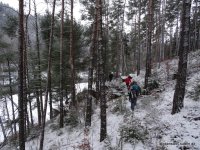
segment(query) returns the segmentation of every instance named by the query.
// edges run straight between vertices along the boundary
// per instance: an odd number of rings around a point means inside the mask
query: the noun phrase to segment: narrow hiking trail
[[[148,134],[146,138],[143,142],[143,148],[148,150],[153,149],[171,150],[188,149],[198,150],[199,148],[198,140],[200,139],[200,133],[194,131],[200,131],[200,125],[199,121],[195,121],[191,118],[197,117],[200,115],[198,110],[200,107],[198,101],[195,106],[193,102],[187,98],[186,99],[185,106],[180,113],[175,115],[171,115],[172,104],[174,91],[175,81],[171,80],[164,83],[165,88],[160,87],[163,90],[157,89],[153,90],[150,95],[143,95],[138,97],[137,104],[135,108],[134,112],[132,112],[130,106],[130,102],[128,101],[128,97],[126,91],[122,97],[126,97],[124,102],[126,106],[127,111],[124,117],[124,124],[130,124],[132,128],[138,129],[138,125],[140,127],[139,130],[147,130]],[[137,145],[132,148],[137,150]]]
[[[142,142],[137,140],[138,139],[133,139],[133,141],[131,141],[131,145],[132,149],[139,149],[141,148],[149,150],[147,149],[155,148],[159,149],[161,147],[160,142],[161,144],[161,135],[165,126],[162,122],[160,116],[161,118],[161,111],[156,108],[162,102],[160,98],[160,93],[155,90],[149,95],[140,95],[137,100],[137,104],[134,111],[131,110],[131,103],[129,102],[129,98],[127,92],[126,86],[121,86],[119,81],[118,83],[119,87],[115,86],[111,86],[110,88],[114,88],[109,92],[116,94],[118,90],[118,94],[120,97],[116,99],[114,99],[114,102],[118,103],[123,110],[124,108],[124,112],[122,110],[123,120],[121,123],[121,127],[127,127],[134,130],[138,130],[140,132],[141,136],[144,136],[144,139],[141,138]],[[148,136],[142,134],[147,134],[144,132],[148,132]],[[125,146],[123,149],[126,149],[126,144],[124,142]],[[140,146],[137,148],[138,144]]]

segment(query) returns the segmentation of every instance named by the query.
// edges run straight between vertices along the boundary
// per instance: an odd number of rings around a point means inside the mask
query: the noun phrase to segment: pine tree
[[[40,145],[39,149],[42,150],[43,150],[44,134],[45,130],[46,114],[47,109],[48,97],[49,96],[51,100],[51,94],[50,96],[51,90],[51,73],[52,67],[51,69],[52,65],[52,49],[53,41],[54,25],[54,18],[55,10],[56,0],[53,0],[52,16],[51,23],[51,30],[49,40],[49,44],[48,51],[49,49],[48,58],[48,65],[47,82],[46,87],[45,100],[44,109],[42,119],[42,128],[40,140]],[[50,105],[51,107],[52,103],[50,100]]]
[[[127,62],[125,54],[124,38],[125,36],[124,31],[125,13],[126,0],[116,0],[118,1],[114,1],[112,5],[110,14],[111,20],[112,18],[111,24],[116,32],[117,32],[117,39],[116,43],[117,47],[115,50],[116,55],[117,53],[117,58],[116,69],[117,73],[120,73],[125,74],[127,71]]]
[[[42,95],[41,74],[41,68],[40,51],[39,34],[38,21],[38,17],[36,4],[35,0],[34,1],[34,7],[35,21],[35,25],[36,37],[36,41],[37,57],[37,81],[38,79],[36,86],[37,90],[36,88],[36,95],[37,105],[38,119],[38,123],[40,127],[41,125],[43,113],[43,100]],[[50,118],[52,117],[52,113],[50,110]]]
[[[85,124],[86,128],[87,126],[91,126],[91,122],[92,108],[92,89],[93,81],[94,65],[95,49],[97,46],[96,47],[97,34],[97,30],[96,32],[97,26],[97,10],[95,10],[94,16],[94,20],[92,26],[92,39],[90,49],[90,62],[88,78],[88,93],[87,98],[86,115],[86,119]]]
[[[18,21],[16,16],[11,16],[10,14],[7,18],[7,19],[4,26],[2,28],[3,32],[11,39],[11,44],[9,45],[6,43],[2,43],[2,48],[4,48],[9,49],[5,52],[4,53],[3,60],[7,62],[8,71],[9,85],[9,92],[12,108],[12,120],[14,121],[15,119],[14,107],[13,94],[14,94],[13,91],[13,84],[15,83],[12,83],[11,73],[12,71],[10,70],[14,68],[11,68],[10,63],[11,62],[15,59],[15,53],[9,50],[10,46],[12,43],[12,42],[16,36],[17,27],[18,25]],[[16,136],[16,123],[14,122],[14,133]]]
[[[8,57],[7,59],[7,64],[9,72],[9,83],[10,97],[12,108],[12,116],[13,116],[12,120],[14,121],[15,119],[14,105],[13,96],[12,80],[11,76],[11,72],[10,61]],[[16,123],[14,122],[14,132],[15,136],[17,131],[16,130]]]
[[[152,38],[153,22],[153,16],[154,6],[154,2],[153,0],[149,0],[148,7],[148,16],[147,20],[148,18],[147,27],[147,47],[146,62],[146,68],[145,79],[145,83],[144,87],[147,88],[148,86],[148,81],[151,74],[151,66],[152,68],[151,63],[152,63],[151,61],[152,53],[151,55],[152,51],[151,53],[152,43]]]
[[[28,22],[31,10],[30,8],[31,6],[30,0],[29,1],[28,8],[28,12],[25,16],[25,29],[23,30],[25,30],[24,34],[25,32],[24,47],[24,59],[23,57],[24,65],[24,73],[23,71],[24,75],[24,95],[25,105],[24,103],[25,111],[25,129],[27,133],[28,135],[30,131],[30,125],[28,109],[27,104],[28,106],[28,100],[27,96],[31,94],[28,94],[29,84],[29,77],[28,60],[28,47],[30,47],[29,41],[28,26]]]
[[[71,0],[71,13],[70,28],[70,60],[71,76],[71,94],[72,102],[73,106],[77,107],[76,97],[75,84],[75,72],[74,59],[75,55],[74,57],[74,39],[73,41],[74,37],[73,28],[74,24],[73,21],[74,23],[73,14],[74,2],[75,1]]]
[[[25,150],[25,130],[24,119],[25,115],[24,108],[25,101],[24,100],[24,90],[23,92],[24,86],[24,61],[23,63],[24,57],[24,2],[25,1],[21,0],[19,2],[19,38],[18,36],[19,40],[19,91],[18,100],[19,110],[18,108],[19,114],[19,149],[21,150]]]
[[[100,88],[99,92],[100,98],[100,103],[101,113],[100,111],[101,121],[100,138],[100,142],[104,140],[107,136],[106,117],[106,105],[105,88],[105,73],[104,55],[103,38],[102,21],[102,9],[103,5],[102,4],[102,0],[96,0],[98,1],[97,6],[96,5],[98,11],[97,12],[97,23],[98,29],[97,27],[98,39],[98,54],[99,60],[98,64],[99,70],[99,82]]]
[[[177,80],[176,86],[175,87],[175,91],[173,101],[172,115],[173,114],[180,112],[184,105],[185,88],[186,84],[187,70],[187,62],[189,47],[189,38],[190,20],[190,14],[191,4],[191,0],[183,0],[182,12],[181,19],[181,25],[180,38],[179,57]]]
[[[63,35],[64,29],[64,0],[62,0],[61,18],[61,25],[60,29],[61,27],[60,34],[60,127],[61,129],[64,125],[64,120],[63,105],[64,87],[63,89],[64,75],[64,59],[63,55],[64,43]]]
[[[138,12],[139,10],[138,19],[138,51],[137,55],[138,53],[137,60],[137,75],[141,74],[140,73],[140,60],[141,60],[140,58],[141,54],[140,56],[141,52],[141,32],[140,34],[141,30],[140,28],[141,28],[140,22],[141,24],[141,7],[142,3],[141,5],[141,0],[139,0],[139,4],[137,5],[139,5]]]

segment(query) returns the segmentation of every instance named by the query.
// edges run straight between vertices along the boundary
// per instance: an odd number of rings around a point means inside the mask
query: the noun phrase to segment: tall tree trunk
[[[6,98],[6,95],[3,97],[4,100],[3,101],[5,105],[4,105],[6,110],[7,118],[5,117],[7,121],[7,120],[10,121],[10,114],[9,114],[8,105],[7,105],[7,98]],[[3,86],[5,86],[5,79],[4,79],[4,65],[1,66],[2,69],[2,72],[3,72],[3,77],[2,77]],[[11,127],[11,131],[13,135],[13,131]],[[6,116],[6,115],[5,116]]]
[[[21,150],[25,150],[25,133],[24,118],[25,114],[24,110],[24,106],[25,102],[24,97],[24,64],[23,60],[24,62],[24,0],[19,0],[19,37],[18,35],[19,43],[19,77],[19,88],[18,103],[19,107],[18,111],[19,117],[19,149]]]
[[[153,0],[149,0],[148,7],[148,15],[147,30],[147,47],[146,62],[146,66],[145,81],[145,86],[143,87],[147,88],[148,86],[148,78],[150,77],[151,73],[151,48],[152,44],[151,41],[152,37],[153,23],[153,14],[154,6],[154,2]]]
[[[63,52],[64,42],[63,38],[64,24],[64,0],[62,0],[61,18],[61,25],[60,29],[61,27],[60,34],[60,127],[61,129],[64,125],[64,121],[63,106],[63,102],[64,90],[63,86],[64,78],[64,61]]]
[[[98,23],[98,42],[99,60],[98,64],[99,68],[99,75],[100,91],[100,101],[101,113],[100,111],[101,121],[100,138],[100,142],[104,140],[105,139],[107,135],[106,120],[106,105],[105,88],[105,76],[104,71],[105,73],[104,66],[105,68],[104,59],[104,53],[103,42],[102,37],[103,39],[102,22],[102,0],[98,0],[98,5],[95,7],[98,7],[98,11],[97,13],[98,19],[97,17]]]
[[[105,38],[104,43],[105,51],[109,51],[109,2],[110,4],[109,0],[104,0],[103,3],[105,7],[105,17],[104,15],[105,21],[105,29],[104,36]],[[105,56],[104,55],[105,59],[105,74],[108,75],[110,70],[108,63],[110,61],[107,59],[108,57],[106,53],[104,54]]]
[[[135,16],[135,20],[134,24],[135,26],[134,27],[135,31],[133,32],[135,32],[134,36],[135,42],[134,46],[135,52],[134,50],[134,55],[133,60],[134,58],[134,63],[132,67],[133,67],[133,69],[134,73],[137,69],[137,65],[138,53],[138,43],[137,38],[138,40],[137,31],[137,15],[133,15]],[[136,68],[135,66],[136,64]]]
[[[10,97],[12,109],[12,119],[14,122],[14,133],[16,136],[16,124],[14,120],[15,120],[14,104],[13,101],[13,95],[12,82],[11,73],[10,62],[8,58],[7,59],[7,64],[9,72],[9,83]]]
[[[194,50],[196,50],[197,46],[197,20],[198,16],[197,12],[198,6],[198,1],[196,0],[195,4],[195,8],[194,19],[194,40],[193,44],[194,46]]]
[[[97,19],[98,15],[98,6],[97,8],[98,4],[98,0],[95,1],[96,8],[95,9],[96,13],[95,20],[96,18],[95,25],[96,29],[95,27],[96,33],[95,32],[96,36],[96,39],[94,40],[96,49],[94,52],[94,60],[96,60],[95,65],[94,63],[95,72],[96,70],[95,76],[96,74],[95,79],[97,96],[96,101],[96,105],[99,101],[100,96],[99,93],[100,89],[99,76],[99,68],[98,63],[99,59],[98,55],[99,57],[98,42],[98,38],[97,40],[98,36],[98,19],[97,21],[98,17]]]
[[[173,30],[173,26],[171,24],[170,29],[170,46],[169,59],[172,58],[172,54],[173,44],[173,38],[172,40],[173,36],[172,38],[173,31],[171,30]]]
[[[53,3],[51,23],[51,27],[49,45],[48,63],[48,67],[47,82],[46,86],[45,101],[43,114],[42,118],[43,116],[42,123],[42,129],[40,139],[40,145],[39,150],[43,150],[43,145],[44,137],[46,116],[47,107],[48,99],[49,91],[51,88],[50,84],[51,80],[51,75],[52,59],[52,50],[53,40],[54,24],[54,18],[55,10],[56,0],[54,0]]]
[[[6,120],[8,121],[12,120],[10,118],[10,116],[8,108],[7,99],[6,95],[2,97],[2,99],[5,105],[2,106],[4,106],[3,109],[3,111],[5,106],[6,114],[5,115],[3,114],[4,115]],[[4,65],[5,64],[1,65],[1,70],[2,68],[1,72],[3,73],[2,82],[3,84],[1,85],[5,86],[5,82],[4,75],[5,77],[4,72]],[[10,129],[13,136],[13,131],[12,124],[11,124]],[[6,115],[7,113],[7,117],[6,119]]]
[[[41,126],[42,125],[42,121],[41,110],[41,105],[39,96],[39,92],[40,91],[36,90],[36,99],[37,107],[37,111],[38,117],[37,115],[38,119],[38,125]]]
[[[158,20],[159,24],[159,31],[158,35],[159,49],[158,63],[158,68],[162,67],[161,66],[162,56],[162,45],[161,40],[162,42],[161,38],[162,28],[161,13],[159,10],[159,17],[158,18],[159,22]],[[161,7],[162,4],[162,0],[159,1]]]
[[[161,51],[162,57],[161,55],[161,60],[165,60],[165,47],[164,49],[165,45],[164,40],[165,33],[164,35],[165,27],[165,0],[162,0],[161,4],[162,6],[162,16],[161,20],[162,18],[161,22],[161,26],[162,24],[161,29]]]
[[[95,69],[96,73],[95,72],[96,77],[95,75],[96,82],[95,80],[96,86],[97,97],[96,100],[96,104],[99,102],[100,98],[100,84],[99,77],[100,79],[99,74],[99,64],[98,66],[99,58],[99,51],[98,47],[99,47],[98,37],[99,35],[98,30],[99,26],[98,21],[98,13],[99,9],[98,4],[99,6],[99,0],[96,0],[95,3],[96,7],[94,8],[96,8],[95,12],[96,10],[96,14],[95,18],[96,16],[96,20],[95,24],[96,22],[95,28],[96,26],[96,34],[95,32],[96,36],[96,39],[95,44],[96,48],[95,53],[95,58],[94,58],[96,61],[95,65]]]
[[[32,127],[34,125],[33,118],[32,106],[31,99],[31,95],[29,89],[30,89],[29,84],[30,82],[28,74],[29,74],[28,71],[29,73],[28,67],[28,66],[24,69],[26,69],[27,75],[27,95],[26,93],[27,97],[26,96],[27,101],[26,103],[28,103],[26,104],[27,106],[25,107],[28,107],[28,105],[29,104],[29,110],[31,122]],[[26,114],[27,112],[27,117],[26,117],[28,122],[29,118],[28,113],[28,108],[25,109],[27,109],[27,110]],[[28,128],[29,126],[29,121],[28,123]],[[28,63],[27,57],[26,60]],[[28,132],[29,134],[30,129]],[[29,46],[30,48],[30,43]]]
[[[93,78],[94,62],[94,56],[96,45],[95,46],[97,33],[96,30],[96,15],[97,11],[95,9],[94,22],[92,25],[92,43],[90,49],[90,64],[89,68],[88,83],[88,91],[87,100],[86,115],[86,119],[85,124],[86,128],[87,126],[91,126],[91,122],[92,108],[92,90]]]
[[[38,60],[37,65],[38,66],[37,69],[38,69],[37,72],[37,80],[38,78],[37,84],[38,86],[37,87],[38,89],[36,90],[37,100],[38,98],[37,102],[38,116],[38,123],[41,127],[42,118],[43,114],[43,105],[42,90],[42,85],[41,81],[42,83],[41,74],[41,67],[40,52],[39,34],[38,23],[38,18],[36,4],[35,0],[34,1],[34,6],[35,22],[36,37],[36,41],[37,57]],[[50,119],[52,116],[52,112],[50,108]]]
[[[179,46],[179,15],[177,15],[177,21],[176,34],[176,56],[178,56]]]
[[[124,1],[124,5],[123,8],[124,6],[123,12],[121,30],[121,43],[122,57],[122,73],[127,73],[127,65],[125,53],[124,38],[123,34],[124,32],[124,24],[125,18],[124,20],[125,16],[124,18],[125,14],[126,0]]]
[[[73,39],[74,38],[73,31],[73,9],[74,5],[73,7],[74,0],[71,0],[71,14],[70,29],[70,60],[71,76],[71,88],[72,102],[73,106],[77,107],[77,104],[75,94],[76,96],[75,89],[75,74],[74,61],[74,57],[75,59],[74,54]]]
[[[156,13],[155,19],[156,25],[155,23],[156,28],[156,32],[157,31],[155,36],[156,40],[156,49],[155,47],[156,51],[156,55],[155,53],[156,57],[156,60],[158,68],[159,66],[159,57],[160,43],[160,27],[159,16],[160,12],[159,14],[160,11]]]
[[[52,119],[53,116],[53,107],[52,96],[53,98],[52,93],[52,67],[50,67],[49,81],[49,87],[48,91],[49,95],[49,108],[51,116]],[[52,66],[52,65],[51,64],[51,66]],[[44,112],[43,111],[43,113],[44,113]]]
[[[9,112],[8,107],[7,98],[8,97],[4,96],[4,102],[7,116],[7,121],[10,121],[10,119],[11,121]],[[12,134],[13,136],[13,130],[12,125],[11,123],[10,128]],[[4,82],[4,78],[3,81],[3,85],[5,85]]]
[[[182,15],[181,22],[180,41],[179,55],[178,74],[177,82],[175,87],[175,91],[174,95],[173,102],[172,114],[178,113],[182,109],[184,105],[183,101],[184,101],[185,91],[187,72],[187,62],[189,47],[189,38],[190,20],[190,14],[191,4],[191,0],[183,0]]]
[[[140,60],[141,46],[141,39],[140,35],[141,37],[140,33],[140,29],[141,15],[141,0],[139,0],[139,8],[138,12],[139,10],[138,19],[138,49],[137,64],[137,77],[140,73]]]
[[[34,123],[33,118],[32,105],[30,97],[31,97],[30,94],[30,92],[28,97],[30,98],[28,99],[29,105],[30,117],[31,121],[31,125],[33,128]]]
[[[124,31],[124,20],[125,10],[126,0],[124,2],[124,7],[123,5],[124,9],[122,14],[121,14],[120,13],[119,11],[118,14],[119,12],[118,16],[118,20],[119,26],[118,24],[118,29],[117,29],[119,33],[119,52],[118,56],[119,54],[118,58],[119,56],[118,72],[124,74],[125,74],[127,70],[127,66],[125,60],[125,56],[124,43],[124,39],[123,41],[124,37],[123,35]],[[121,15],[122,15],[123,16],[119,16]]]
[[[121,39],[120,24],[120,11],[119,13],[120,10],[118,6],[117,11],[117,23],[118,21],[117,28],[118,35],[117,38],[117,47],[118,47],[116,51],[117,55],[117,61],[118,59],[117,68],[117,74],[118,76],[121,72],[122,74],[122,56],[121,43]]]
[[[199,27],[197,35],[198,35],[197,38],[197,49],[199,49],[200,47],[200,27]]]
[[[28,93],[29,82],[27,81],[29,81],[28,74],[28,52],[27,52],[29,44],[28,26],[28,20],[31,10],[30,6],[31,6],[30,0],[29,1],[29,9],[28,13],[25,18],[25,36],[24,51],[24,95],[25,105],[24,103],[25,111],[25,129],[27,132],[28,135],[30,131],[30,126],[29,117],[27,105],[28,105],[28,101],[27,97]]]

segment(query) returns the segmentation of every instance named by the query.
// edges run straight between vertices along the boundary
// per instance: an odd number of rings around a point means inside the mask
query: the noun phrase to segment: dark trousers
[[[137,100],[137,96],[135,91],[131,91],[130,93],[129,91],[129,100],[131,103],[131,109],[134,110],[134,108],[136,105]]]

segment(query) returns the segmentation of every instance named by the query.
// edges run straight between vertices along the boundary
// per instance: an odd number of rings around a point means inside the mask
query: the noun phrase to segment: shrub
[[[126,110],[126,106],[124,100],[126,98],[123,97],[121,98],[115,101],[117,102],[115,103],[113,108],[112,111],[114,113],[119,112],[120,113],[124,113]]]
[[[140,141],[144,143],[145,139],[147,139],[148,132],[147,131],[144,127],[129,126],[127,127],[123,126],[125,127],[121,127],[120,133],[121,139],[122,137],[124,141],[127,142],[131,143],[135,143],[135,141]]]
[[[67,115],[64,119],[64,121],[65,125],[73,127],[76,127],[78,125],[79,121],[78,122],[78,117],[77,113],[72,111],[73,112],[71,112],[68,114]]]
[[[199,101],[200,99],[200,79],[196,79],[195,83],[197,84],[193,85],[192,89],[193,90],[189,92],[189,97],[193,99],[195,101]]]
[[[87,97],[86,96],[88,91],[86,90],[88,89],[83,89],[83,91],[79,92],[77,95],[77,100],[79,103],[84,101]]]
[[[51,124],[50,124],[49,128],[53,131],[58,130],[60,128],[58,123],[53,123]]]

